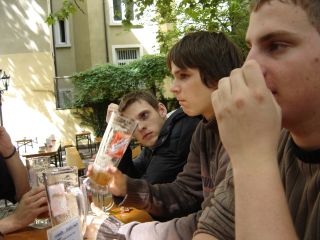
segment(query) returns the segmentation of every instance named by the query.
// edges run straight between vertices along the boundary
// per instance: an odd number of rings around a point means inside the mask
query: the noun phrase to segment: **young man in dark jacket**
[[[137,91],[128,94],[123,97],[119,105],[119,112],[125,116],[134,119],[138,122],[138,126],[134,134],[135,139],[143,146],[143,150],[137,158],[132,160],[131,156],[127,154],[121,161],[118,168],[122,172],[133,178],[140,178],[145,179],[151,184],[171,182],[175,180],[178,173],[181,172],[186,162],[190,147],[192,135],[201,117],[190,117],[184,113],[181,108],[177,109],[167,118],[167,110],[165,106],[157,100],[154,95],[146,91]]]

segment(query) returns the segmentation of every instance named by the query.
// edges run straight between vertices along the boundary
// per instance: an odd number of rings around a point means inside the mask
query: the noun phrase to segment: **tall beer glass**
[[[26,161],[26,165],[28,172],[29,179],[29,183],[32,188],[39,186],[44,185],[44,182],[42,174],[50,168],[50,159],[49,155],[44,157],[39,157],[27,158]],[[49,214],[50,213],[46,212],[37,216],[34,222],[33,222],[32,226],[36,228],[44,228],[50,226],[50,219]]]
[[[117,167],[127,148],[130,142],[133,133],[137,126],[137,122],[135,120],[131,119],[121,116],[116,112],[112,112],[112,114],[98,150],[93,166],[93,173],[90,179],[84,180],[87,187],[97,192],[104,194],[108,192],[108,188],[107,186],[110,180],[110,176],[104,173],[104,169],[108,166],[113,166]]]

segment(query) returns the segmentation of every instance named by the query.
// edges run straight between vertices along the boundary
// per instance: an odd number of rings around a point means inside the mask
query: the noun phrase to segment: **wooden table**
[[[27,158],[38,157],[47,156],[54,157],[56,167],[58,167],[58,161],[61,168],[63,166],[61,149],[61,145],[60,141],[54,140],[56,141],[52,141],[52,146],[49,146],[45,147],[44,151],[40,151],[39,148],[39,147],[34,148],[34,151],[22,154],[23,157]]]
[[[118,218],[118,219],[124,223],[128,223],[132,221],[147,222],[152,221],[152,217],[145,211],[132,208],[127,212],[123,212],[118,206],[117,208],[112,209],[110,213],[111,214]],[[46,240],[47,238],[47,230],[49,229],[42,229],[40,230],[29,227],[28,227],[18,231],[5,235],[4,239],[7,240]]]

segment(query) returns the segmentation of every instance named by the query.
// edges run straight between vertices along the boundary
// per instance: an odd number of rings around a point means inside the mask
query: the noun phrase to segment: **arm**
[[[182,218],[177,218],[167,222],[160,222],[156,221],[148,222],[144,223],[134,222],[120,226],[114,223],[109,220],[104,215],[104,223],[101,215],[92,220],[90,224],[87,227],[86,236],[91,237],[93,239],[106,239],[110,234],[110,230],[114,233],[118,233],[125,236],[125,239],[137,239],[141,240],[158,239],[191,239],[194,231],[196,229],[198,216],[201,214],[201,210],[197,213],[194,213]]]
[[[297,239],[294,227],[292,222],[279,173],[276,154],[281,125],[281,112],[279,107],[265,83],[263,75],[257,63],[249,61],[240,69],[235,70],[231,73],[230,78],[225,78],[220,81],[218,90],[213,93],[212,100],[219,127],[219,130],[222,141],[230,157],[232,164],[235,188],[235,207],[236,239]]]
[[[5,161],[5,163],[12,178],[15,186],[16,194],[16,200],[20,200],[23,194],[27,192],[30,189],[28,181],[28,176],[27,171],[25,167],[20,159],[19,155],[16,151],[10,158],[6,159],[2,159],[1,161]],[[15,148],[12,143],[10,137],[6,131],[2,126],[0,129],[0,153],[2,157],[6,157],[10,156],[13,152]]]
[[[113,175],[113,179],[109,186],[112,193],[119,197],[114,197],[116,203],[122,205],[135,207],[139,209],[144,209],[154,216],[159,216],[176,217],[185,215],[188,213],[194,212],[200,209],[200,205],[203,200],[202,183],[200,173],[200,164],[196,160],[196,158],[189,156],[189,160],[185,167],[183,172],[179,174],[175,182],[166,184],[158,184],[152,185],[141,179],[132,179],[122,174],[119,170],[111,167],[107,168],[107,173]]]
[[[23,196],[14,213],[6,218],[0,220],[0,231],[4,234],[12,232],[20,229],[25,227],[34,221],[35,218],[40,214],[46,211],[48,211],[46,195],[44,187],[38,187],[31,190],[25,194]]]
[[[188,159],[183,171],[179,174],[177,178],[173,183],[150,185],[146,181],[138,179],[132,179],[127,177],[114,167],[106,167],[105,172],[113,177],[109,184],[109,189],[111,193],[121,199],[114,199],[119,202],[123,201],[121,204],[143,209],[155,216],[165,216],[172,217],[183,216],[189,213],[194,212],[199,210],[203,197],[201,171],[201,165],[199,159],[199,145],[195,142],[191,147]],[[88,173],[89,177],[92,173],[92,167],[88,166]]]
[[[118,232],[125,235],[126,239],[137,239],[141,240],[158,239],[180,239],[182,240],[187,239],[191,239],[192,235],[196,228],[197,224],[197,219],[201,212],[197,212],[199,213],[194,213],[182,218],[176,218],[166,222],[160,222],[156,221],[144,223],[133,222],[128,224],[123,225]]]

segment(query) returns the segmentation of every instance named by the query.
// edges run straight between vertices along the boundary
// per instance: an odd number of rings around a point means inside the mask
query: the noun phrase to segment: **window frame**
[[[64,76],[62,77],[56,77],[54,78],[55,82],[55,89],[56,105],[56,109],[62,109],[60,110],[67,109],[72,109],[72,107],[74,100],[74,87],[71,76]],[[63,101],[60,97],[60,92],[65,90],[65,91],[69,91],[71,94],[70,98],[71,100],[70,105],[67,104],[63,102]]]
[[[113,64],[118,65],[119,65],[118,62],[119,62],[117,58],[117,49],[137,49],[138,51],[138,58],[137,58],[133,60],[132,61],[140,59],[143,55],[143,48],[141,44],[127,44],[123,45],[112,45],[112,58]]]
[[[122,0],[118,0],[121,1],[122,9],[122,15],[121,20],[115,20],[114,9],[114,7],[113,0],[108,0],[109,9],[110,23],[108,24],[113,25],[122,25],[122,20],[125,18],[123,17],[125,14],[125,5]],[[135,4],[133,7],[133,19],[131,20],[133,24],[135,24],[137,23],[135,13]]]
[[[55,47],[58,48],[67,47],[71,47],[70,36],[70,30],[69,23],[68,19],[63,19],[65,20],[60,20],[56,22],[53,26],[54,32],[54,37]],[[65,42],[62,42],[61,40],[61,36],[60,21],[63,21],[64,23],[64,28]]]

